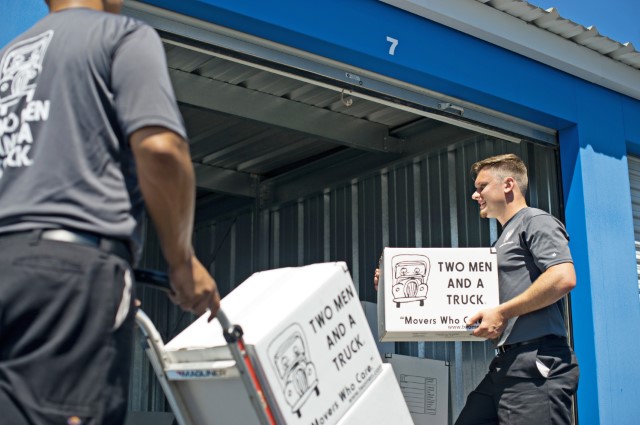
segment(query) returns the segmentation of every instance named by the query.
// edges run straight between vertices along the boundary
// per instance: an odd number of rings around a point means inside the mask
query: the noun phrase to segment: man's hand
[[[376,291],[378,290],[378,286],[380,270],[381,269],[377,268],[376,269],[374,273],[374,287]]]
[[[492,339],[498,339],[506,327],[507,321],[501,312],[496,308],[491,309],[487,309],[479,312],[467,319],[467,325],[471,326],[476,323],[480,322],[480,326],[473,331],[474,336]]]
[[[170,295],[171,300],[185,310],[192,312],[198,316],[203,314],[209,309],[211,313],[208,320],[210,321],[215,317],[220,305],[220,296],[218,292],[216,282],[196,257],[192,255],[190,260],[185,262],[179,266],[170,268],[169,273],[170,280],[174,293]]]

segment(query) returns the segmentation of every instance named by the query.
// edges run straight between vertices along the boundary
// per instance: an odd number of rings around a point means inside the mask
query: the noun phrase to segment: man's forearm
[[[149,214],[158,233],[163,253],[170,267],[178,265],[190,260],[192,253],[192,236],[195,202],[194,183],[195,179],[187,143],[178,135],[165,129],[149,127],[136,131],[131,137],[131,144],[135,156],[140,188]]]
[[[572,263],[563,263],[551,267],[541,274],[526,291],[514,298],[500,305],[498,309],[506,319],[526,314],[543,308],[556,302],[573,289],[576,281],[575,271]]]

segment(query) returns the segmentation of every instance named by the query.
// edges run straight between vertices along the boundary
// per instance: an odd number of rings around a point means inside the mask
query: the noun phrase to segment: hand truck
[[[138,308],[136,315],[136,322],[143,336],[142,344],[179,425],[229,424],[258,425],[277,425],[274,415],[267,401],[266,396],[257,376],[255,368],[245,348],[242,328],[238,325],[231,324],[221,308],[214,319],[219,322],[229,350],[227,358],[208,359],[204,358],[194,358],[185,362],[166,349],[163,340],[153,323],[143,310]],[[167,274],[138,268],[134,273],[136,282],[167,292],[172,291]]]

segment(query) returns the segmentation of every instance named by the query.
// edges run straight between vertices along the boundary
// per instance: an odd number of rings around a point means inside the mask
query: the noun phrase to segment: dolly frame
[[[224,375],[233,366],[237,370],[261,425],[277,425],[273,412],[267,401],[266,396],[245,346],[242,328],[236,324],[231,324],[224,311],[220,308],[216,316],[223,330],[223,335],[229,347],[235,365],[229,365],[229,361],[215,362],[206,367],[212,379],[219,375]],[[190,379],[183,375],[172,373],[170,360],[165,349],[165,345],[160,334],[151,320],[142,309],[138,307],[135,319],[143,337],[143,347],[179,425],[199,425],[192,420],[182,396],[175,384],[176,381]],[[173,292],[167,274],[155,271],[140,269],[135,269],[134,274],[136,282],[169,293]]]

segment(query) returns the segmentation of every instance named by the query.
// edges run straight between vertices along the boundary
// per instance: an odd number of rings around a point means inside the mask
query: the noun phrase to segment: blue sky
[[[621,43],[632,42],[637,50],[640,51],[640,0],[527,0],[532,4],[545,9],[552,7],[557,8],[561,16],[587,27],[595,25],[601,34]]]

